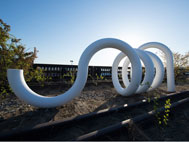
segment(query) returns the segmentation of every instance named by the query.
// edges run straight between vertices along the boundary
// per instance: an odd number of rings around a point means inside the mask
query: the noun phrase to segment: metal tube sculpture
[[[158,87],[161,82],[163,78],[164,72],[162,64],[158,57],[151,53],[149,53],[139,49],[134,49],[129,45],[121,40],[110,38],[98,40],[88,46],[82,54],[80,58],[78,68],[77,77],[72,87],[65,93],[58,96],[52,97],[48,97],[40,95],[32,91],[27,85],[24,78],[23,74],[23,70],[15,69],[8,69],[7,74],[9,83],[12,89],[17,96],[19,98],[25,102],[31,105],[43,108],[49,108],[59,106],[64,104],[70,101],[74,98],[80,94],[84,87],[87,80],[88,72],[88,65],[90,60],[95,53],[102,49],[107,48],[113,48],[118,49],[122,51],[118,56],[114,62],[112,69],[112,79],[115,87],[118,92],[119,93],[124,96],[128,96],[137,93],[145,92],[150,90],[148,86],[150,85],[154,88]],[[119,61],[126,55],[131,63],[132,69],[132,76],[130,82],[126,81],[128,77],[124,82],[127,88],[121,88],[117,76],[117,69]],[[145,65],[146,69],[146,74],[145,78],[143,82],[145,85],[145,81],[150,83],[148,85],[140,86],[140,84],[142,77],[142,68],[140,58],[141,58]],[[154,81],[154,66],[156,70],[155,80],[159,78],[159,81]],[[124,66],[123,74],[127,72],[127,65]],[[148,45],[141,47],[142,48],[146,48]],[[174,89],[172,87],[172,92]],[[173,77],[175,76],[170,76]]]
[[[167,88],[168,92],[174,92],[175,90],[175,83],[174,72],[174,68],[173,55],[170,49],[165,45],[161,43],[155,42],[150,42],[145,44],[144,44],[139,47],[139,49],[144,49],[142,50],[150,48],[156,48],[164,52],[166,59],[166,63],[167,79]]]
[[[139,49],[136,49],[137,52],[139,56],[143,62],[146,70],[144,78],[142,82],[139,86],[135,93],[138,94],[148,91],[154,90],[156,88],[160,86],[163,80],[164,76],[164,69],[163,64],[159,58],[154,54],[148,51],[143,51]],[[121,95],[125,96],[133,95],[128,93],[126,94],[122,94],[120,90],[122,90],[123,89],[120,84],[119,82],[117,73],[118,65],[120,62],[125,56],[125,55],[122,51],[115,59],[112,68],[112,80],[115,88]],[[128,66],[130,62],[128,58],[126,58],[123,65],[122,72],[122,78],[124,85],[129,87],[130,85],[127,72]],[[154,68],[154,66],[156,70],[156,74]],[[132,75],[132,71],[131,69],[131,73]]]
[[[140,93],[144,92],[149,88],[147,84],[148,82],[151,86],[152,80],[153,82],[154,72],[154,65],[151,59],[146,52],[143,51],[139,49],[136,49],[136,51],[137,53],[144,63],[146,68],[146,74],[142,83],[143,84],[145,85],[139,85],[137,88],[136,93]],[[124,93],[122,90],[124,90],[124,88],[122,88],[119,82],[117,73],[118,73],[117,71],[119,63],[125,56],[125,55],[122,51],[116,58],[114,61],[112,68],[112,79],[114,86],[118,93],[124,96],[128,96],[133,94],[133,92]],[[128,86],[129,89],[130,85],[132,87],[130,83],[125,83],[128,81],[124,82],[125,86],[129,85]],[[139,76],[135,76],[135,78],[139,77]],[[122,71],[124,75],[125,72]],[[141,80],[141,76],[140,75],[140,80]],[[133,72],[132,75],[133,77]]]

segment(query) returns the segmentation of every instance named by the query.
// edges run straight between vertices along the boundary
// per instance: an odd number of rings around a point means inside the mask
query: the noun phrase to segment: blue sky
[[[11,26],[11,33],[17,37],[22,39],[22,43],[26,46],[28,50],[33,50],[34,46],[39,50],[38,57],[35,62],[38,63],[47,63],[70,64],[70,60],[74,60],[74,64],[78,64],[79,59],[82,53],[89,44],[99,39],[108,37],[121,39],[129,44],[134,48],[137,48],[144,43],[152,41],[156,41],[164,43],[173,51],[183,54],[189,50],[189,0],[0,0],[0,17],[5,22]],[[111,65],[115,57],[120,51],[112,49],[104,49],[96,54],[91,60],[90,65]]]

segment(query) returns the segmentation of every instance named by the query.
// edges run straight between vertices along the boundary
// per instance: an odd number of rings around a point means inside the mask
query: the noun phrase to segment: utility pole
[[[73,60],[70,60],[71,64],[72,66],[73,64]]]

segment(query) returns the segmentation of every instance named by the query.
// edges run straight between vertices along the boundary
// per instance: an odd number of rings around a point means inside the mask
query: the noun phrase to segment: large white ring
[[[137,94],[145,92],[148,89],[152,82],[154,78],[154,67],[153,63],[151,59],[146,52],[139,49],[135,49],[137,53],[142,60],[144,64],[146,69],[146,73],[144,79],[141,86],[139,83],[138,86],[137,90],[135,90]],[[122,75],[125,74],[126,74],[126,77],[123,77],[123,81],[125,86],[127,86],[127,88],[122,88],[119,82],[117,72],[118,66],[120,62],[125,56],[125,55],[122,51],[115,59],[113,64],[112,67],[112,79],[114,86],[118,93],[124,96],[129,96],[133,94],[133,92],[127,92],[124,94],[122,90],[129,88],[130,88],[130,83],[128,83],[127,70],[124,68],[124,70],[122,70]],[[140,78],[141,81],[142,77],[142,72],[138,70],[138,73],[136,77],[133,73],[133,65],[132,68],[132,75],[131,80],[133,80],[133,78]],[[128,58],[126,58],[123,66],[127,68],[130,62],[129,62]],[[132,85],[131,87],[133,87]],[[127,80],[124,80],[125,79]]]
[[[146,85],[147,91],[151,91],[160,86],[163,80],[164,76],[164,67],[162,62],[159,58],[159,57],[152,53],[153,52],[145,51],[150,57],[154,65],[155,69],[155,78],[153,75],[153,81],[152,83],[147,81],[144,81],[145,79],[143,81],[141,86]],[[123,62],[122,73],[122,79],[125,86],[128,86],[130,82],[129,83],[128,75],[127,71],[129,63],[130,63],[128,59],[129,58],[125,59],[124,64]],[[146,91],[145,89],[144,91],[141,92],[141,91],[135,93],[141,93]],[[147,76],[148,76],[148,75],[147,71],[144,78]],[[146,65],[145,68],[148,68]],[[131,71],[130,73],[132,73],[132,68]]]

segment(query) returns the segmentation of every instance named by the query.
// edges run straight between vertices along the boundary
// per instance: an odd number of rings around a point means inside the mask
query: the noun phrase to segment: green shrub
[[[8,84],[7,77],[7,69],[11,68],[12,69],[23,69],[24,71],[24,75],[27,82],[28,82],[34,79],[34,80],[42,82],[45,81],[45,78],[43,74],[42,70],[38,69],[33,69],[33,63],[35,59],[36,58],[37,58],[36,54],[37,52],[36,48],[34,48],[34,52],[26,52],[25,49],[26,49],[25,46],[20,43],[20,40],[22,39],[18,39],[9,33],[10,31],[10,26],[3,22],[4,21],[0,19],[0,96],[4,98],[5,97],[11,92],[11,90]]]

